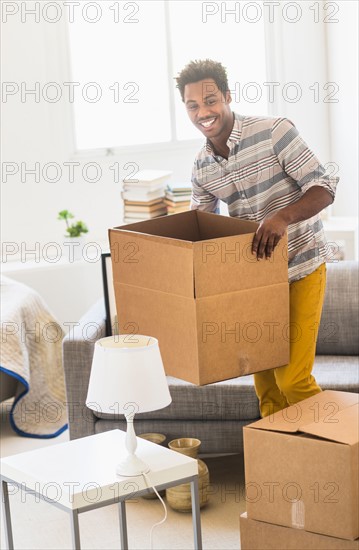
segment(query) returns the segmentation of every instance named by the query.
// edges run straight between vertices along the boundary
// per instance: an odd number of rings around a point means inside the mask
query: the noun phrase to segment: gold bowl
[[[168,447],[172,450],[176,451],[180,453],[193,458],[197,458],[197,456],[201,442],[198,438],[179,438],[173,440],[168,443]]]

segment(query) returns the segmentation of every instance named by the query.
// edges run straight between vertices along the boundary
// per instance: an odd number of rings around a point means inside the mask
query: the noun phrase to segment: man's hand
[[[302,197],[295,202],[285,207],[273,214],[268,215],[260,224],[255,235],[252,245],[252,252],[257,255],[257,259],[263,258],[264,253],[267,259],[271,256],[275,247],[283,236],[288,226],[288,225],[305,220],[317,214],[326,207],[333,202],[333,197],[329,191],[323,187],[314,185],[305,192]]]
[[[284,219],[279,210],[278,212],[269,215],[260,223],[253,240],[252,247],[252,251],[257,257],[257,259],[261,259],[265,255],[266,258],[270,258],[275,248],[280,240],[285,234],[288,224]]]

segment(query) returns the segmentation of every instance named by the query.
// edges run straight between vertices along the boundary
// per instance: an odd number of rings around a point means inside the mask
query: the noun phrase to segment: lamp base
[[[142,475],[144,473],[148,473],[150,470],[149,466],[143,461],[135,455],[128,455],[125,460],[119,463],[116,468],[116,474],[123,477],[130,477]]]

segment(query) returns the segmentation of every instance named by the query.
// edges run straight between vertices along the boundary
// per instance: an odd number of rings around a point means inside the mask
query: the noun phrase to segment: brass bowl
[[[166,489],[166,494],[167,502],[171,508],[179,512],[191,512],[192,508],[191,491],[190,484],[186,483]],[[209,491],[209,484],[210,480],[208,467],[202,460],[198,459],[198,481],[199,501],[200,509],[208,503],[210,494]]]
[[[197,458],[197,456],[201,442],[198,438],[179,438],[173,440],[168,443],[169,448],[180,453],[193,458]]]

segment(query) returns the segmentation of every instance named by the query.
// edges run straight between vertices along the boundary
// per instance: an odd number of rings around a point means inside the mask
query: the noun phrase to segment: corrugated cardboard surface
[[[113,232],[111,234],[111,254],[113,270],[113,279],[115,283],[119,282],[141,288],[146,288],[183,296],[194,297],[193,258],[192,243],[188,242],[155,236],[150,236],[127,232]]]
[[[331,428],[335,430],[348,430],[345,424],[339,424],[338,412],[350,409],[348,408],[359,403],[359,395],[354,393],[329,390],[326,391],[304,400],[283,411],[279,411],[273,415],[263,418],[250,425],[251,428],[266,430],[288,432],[294,432],[303,431],[312,425],[321,426],[321,429]],[[349,429],[350,433],[357,433],[352,425]]]
[[[115,228],[109,231],[116,302],[121,334],[133,331],[158,338],[166,373],[196,384],[204,384],[284,365],[289,359],[288,325],[289,319],[289,290],[286,251],[287,239],[282,239],[272,259],[258,261],[251,253],[251,243],[258,224],[224,216],[193,211]],[[209,327],[217,331],[203,338],[203,331]]]
[[[194,253],[194,268],[196,297],[201,297],[266,286],[273,284],[288,283],[287,262],[286,256],[287,244],[287,237],[281,240],[270,259],[263,259],[258,261],[251,251],[253,237],[253,233],[243,235],[219,238],[194,243],[193,247]]]
[[[285,329],[288,319],[289,301],[288,288],[286,282],[281,284],[202,298],[196,299],[200,382],[203,384],[256,372],[286,364],[288,360],[288,352]]]
[[[336,413],[336,418],[339,422],[327,422],[325,417],[317,421],[302,427],[301,430],[305,433],[334,441],[351,445],[355,445],[358,441],[359,427],[359,404],[357,403]]]
[[[317,534],[298,529],[290,528],[268,523],[262,522],[248,518],[246,513],[240,516],[240,528],[241,550],[343,550],[359,550],[359,539],[352,541]]]
[[[283,330],[287,322],[288,300],[287,284],[283,283],[269,287],[256,289],[257,302],[254,307],[252,290],[202,298],[196,300],[171,294],[119,283],[115,283],[115,292],[120,306],[118,310],[119,327],[121,334],[134,332],[156,337],[159,341],[160,349],[166,373],[172,376],[179,377],[199,385],[244,375],[284,364],[289,360],[285,340],[286,330]]]
[[[192,297],[200,297],[288,282],[287,259],[287,236],[281,240],[271,258],[258,261],[251,251],[253,236],[258,224],[224,216],[193,211],[167,217],[172,222],[167,224],[165,217],[115,228],[109,231],[114,279],[124,283]],[[146,228],[149,233],[145,235]]]
[[[195,210],[169,216],[163,216],[149,220],[137,222],[120,226],[114,230],[121,229],[119,230],[128,231],[150,235],[164,236],[169,238],[178,239],[185,241],[196,241],[200,240],[200,233],[197,213]],[[177,218],[180,214],[181,218]]]
[[[166,374],[184,379],[198,385],[200,385],[198,363],[198,354],[196,314],[196,303],[194,299],[122,284],[115,282],[115,289],[120,333],[135,333],[157,337]]]
[[[225,216],[225,225],[223,221],[224,216],[219,216],[216,214],[204,212],[198,210],[196,211],[191,211],[196,215],[199,232],[202,240],[206,240],[210,239],[223,237],[231,235],[238,235],[251,233],[255,232],[259,224],[255,222],[246,220],[241,220],[235,217]]]
[[[309,531],[340,538],[353,540],[359,537],[358,480],[358,452],[357,409],[358,395],[344,392],[325,391],[271,416],[254,423],[244,428],[245,471],[247,491],[247,512],[249,518],[280,525],[299,528]]]

